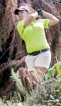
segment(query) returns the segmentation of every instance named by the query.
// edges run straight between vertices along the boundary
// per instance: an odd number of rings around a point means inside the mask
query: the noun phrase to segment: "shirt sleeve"
[[[41,20],[43,24],[44,28],[49,28],[49,25],[48,27],[50,19],[41,19]]]
[[[18,23],[16,27],[18,31],[19,35],[20,33],[21,38],[23,38],[22,34],[23,36],[24,26],[23,28],[24,24],[24,20],[23,20],[19,22]]]

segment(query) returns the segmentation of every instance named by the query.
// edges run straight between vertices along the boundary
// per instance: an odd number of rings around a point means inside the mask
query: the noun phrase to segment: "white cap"
[[[14,11],[14,12],[17,16],[18,15],[18,11],[25,10],[29,12],[30,12],[30,9],[26,6],[21,6]]]

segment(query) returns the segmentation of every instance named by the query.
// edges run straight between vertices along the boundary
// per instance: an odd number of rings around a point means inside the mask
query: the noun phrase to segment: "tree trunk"
[[[47,39],[51,48],[52,56],[52,60],[51,65],[52,65],[58,61],[56,60],[61,61],[61,53],[60,55],[61,47],[61,4],[57,2],[53,2],[49,0],[17,0],[19,1],[15,0],[0,0],[0,97],[2,97],[6,95],[7,95],[6,99],[10,98],[9,93],[13,93],[14,90],[16,90],[16,85],[13,83],[11,77],[10,79],[11,73],[10,67],[13,67],[14,65],[15,71],[16,71],[20,69],[20,67],[24,67],[24,56],[28,55],[27,54],[25,44],[24,42],[20,37],[16,29],[16,24],[18,21],[18,17],[14,15],[14,10],[23,2],[30,3],[35,10],[36,10],[41,7],[43,9],[46,11],[51,13],[57,17],[60,21],[60,23],[54,26],[49,29],[47,29],[45,30]]]

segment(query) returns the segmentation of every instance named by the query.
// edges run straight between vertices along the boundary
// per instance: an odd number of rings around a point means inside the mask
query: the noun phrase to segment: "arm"
[[[25,19],[24,26],[25,27],[31,23],[32,21],[38,17],[38,14],[35,10],[35,12],[31,14]]]
[[[58,23],[59,21],[59,19],[58,19],[53,15],[40,9],[36,11],[32,14],[31,14],[25,19],[24,26],[25,27],[31,23],[31,22],[39,16],[37,15],[41,15],[40,14],[44,16],[45,17],[50,19],[49,26],[49,27],[54,25]]]
[[[43,14],[41,14],[45,17],[50,19],[49,26],[49,27],[54,25],[58,23],[59,21],[59,19],[58,19],[53,15],[47,12],[43,11]]]

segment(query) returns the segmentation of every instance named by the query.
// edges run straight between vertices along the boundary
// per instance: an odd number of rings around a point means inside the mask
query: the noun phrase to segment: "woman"
[[[27,68],[30,73],[32,79],[32,83],[33,81],[35,85],[35,82],[37,82],[32,72],[35,70],[36,70],[36,71],[41,78],[42,81],[46,72],[49,67],[51,60],[51,54],[49,45],[46,38],[44,29],[47,28],[48,28],[58,23],[59,21],[55,16],[49,13],[44,11],[45,10],[40,9],[36,11],[30,6],[28,4],[24,4],[22,5],[18,8],[15,10],[15,14],[19,16],[20,18],[20,20],[17,25],[17,29],[22,39],[25,41],[26,47],[28,54],[25,59],[25,62],[27,66]],[[41,15],[45,17],[45,19],[38,19],[39,15],[41,16]],[[34,88],[37,89],[36,85]]]

